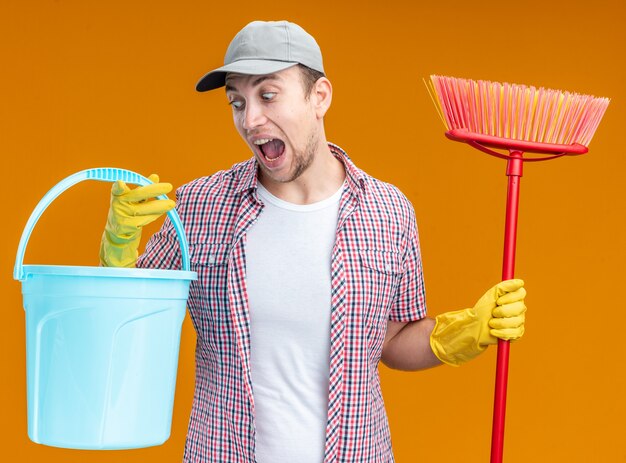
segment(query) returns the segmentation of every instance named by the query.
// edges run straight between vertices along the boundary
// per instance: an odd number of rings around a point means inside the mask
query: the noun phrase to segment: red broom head
[[[464,129],[475,134],[480,134],[505,139],[536,143],[560,145],[579,145],[588,146],[609,104],[609,99],[524,85],[472,80],[432,75],[427,87],[448,130]]]

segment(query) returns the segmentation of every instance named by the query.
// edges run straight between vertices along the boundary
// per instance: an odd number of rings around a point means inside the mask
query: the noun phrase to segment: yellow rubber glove
[[[526,292],[523,286],[524,282],[518,279],[502,281],[493,287],[482,296],[473,308],[444,313],[436,317],[436,324],[430,337],[430,345],[435,355],[444,363],[455,366],[460,365],[472,359],[484,351],[488,345],[496,344],[498,339],[513,340],[520,338],[524,332],[525,313],[526,309],[524,302]]]
[[[175,207],[175,202],[171,200],[151,200],[157,196],[169,193],[172,189],[172,185],[168,183],[159,183],[159,175],[153,174],[148,177],[154,184],[130,189],[125,182],[118,180],[112,185],[110,207],[107,221],[101,242],[100,251],[100,262],[102,266],[115,267],[134,267],[137,259],[142,227],[152,222]]]

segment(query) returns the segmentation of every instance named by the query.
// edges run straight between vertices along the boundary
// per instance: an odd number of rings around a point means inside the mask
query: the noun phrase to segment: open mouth
[[[285,151],[285,145],[283,141],[279,139],[260,139],[253,142],[258,147],[260,152],[263,156],[265,160],[269,163],[275,162],[282,157]]]

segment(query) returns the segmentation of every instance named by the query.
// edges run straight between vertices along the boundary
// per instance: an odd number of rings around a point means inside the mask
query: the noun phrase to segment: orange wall
[[[319,40],[335,93],[327,121],[327,137],[347,149],[355,162],[371,174],[399,186],[415,205],[422,244],[430,315],[472,304],[482,291],[499,279],[506,180],[503,162],[447,140],[421,80],[430,73],[539,85],[613,98],[587,156],[526,166],[522,187],[517,274],[527,280],[529,310],[526,337],[512,347],[505,454],[507,462],[625,462],[626,383],[624,369],[626,312],[622,296],[626,255],[623,178],[626,162],[623,142],[625,114],[625,2],[535,1],[509,3],[496,0],[430,2],[396,1],[282,1],[186,1],[6,0],[0,3],[0,42],[1,70],[0,140],[4,177],[1,279],[4,313],[0,330],[1,383],[0,436],[3,462],[173,462],[181,459],[193,391],[194,333],[188,319],[184,326],[172,436],[164,446],[135,451],[95,452],[64,450],[32,444],[27,438],[24,319],[19,283],[11,279],[14,255],[24,224],[39,199],[61,178],[88,167],[119,166],[146,174],[156,172],[176,186],[245,159],[250,155],[234,130],[223,92],[195,93],[194,84],[204,72],[221,63],[228,42],[243,25],[252,19],[289,19],[301,24]],[[381,369],[397,462],[488,462],[495,348],[481,358],[459,369],[446,367],[410,374]],[[30,240],[26,263],[96,265],[99,239],[107,212],[109,184],[93,182],[79,185],[62,196],[43,216]]]

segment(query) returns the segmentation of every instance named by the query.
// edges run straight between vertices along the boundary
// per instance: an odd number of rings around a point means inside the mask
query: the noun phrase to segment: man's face
[[[299,177],[313,161],[320,136],[319,122],[311,98],[305,97],[300,71],[296,65],[285,70],[273,74],[257,76],[238,74],[228,74],[226,80],[226,95],[232,108],[235,125],[240,135],[252,150],[261,168],[260,178],[281,183],[291,182]]]

